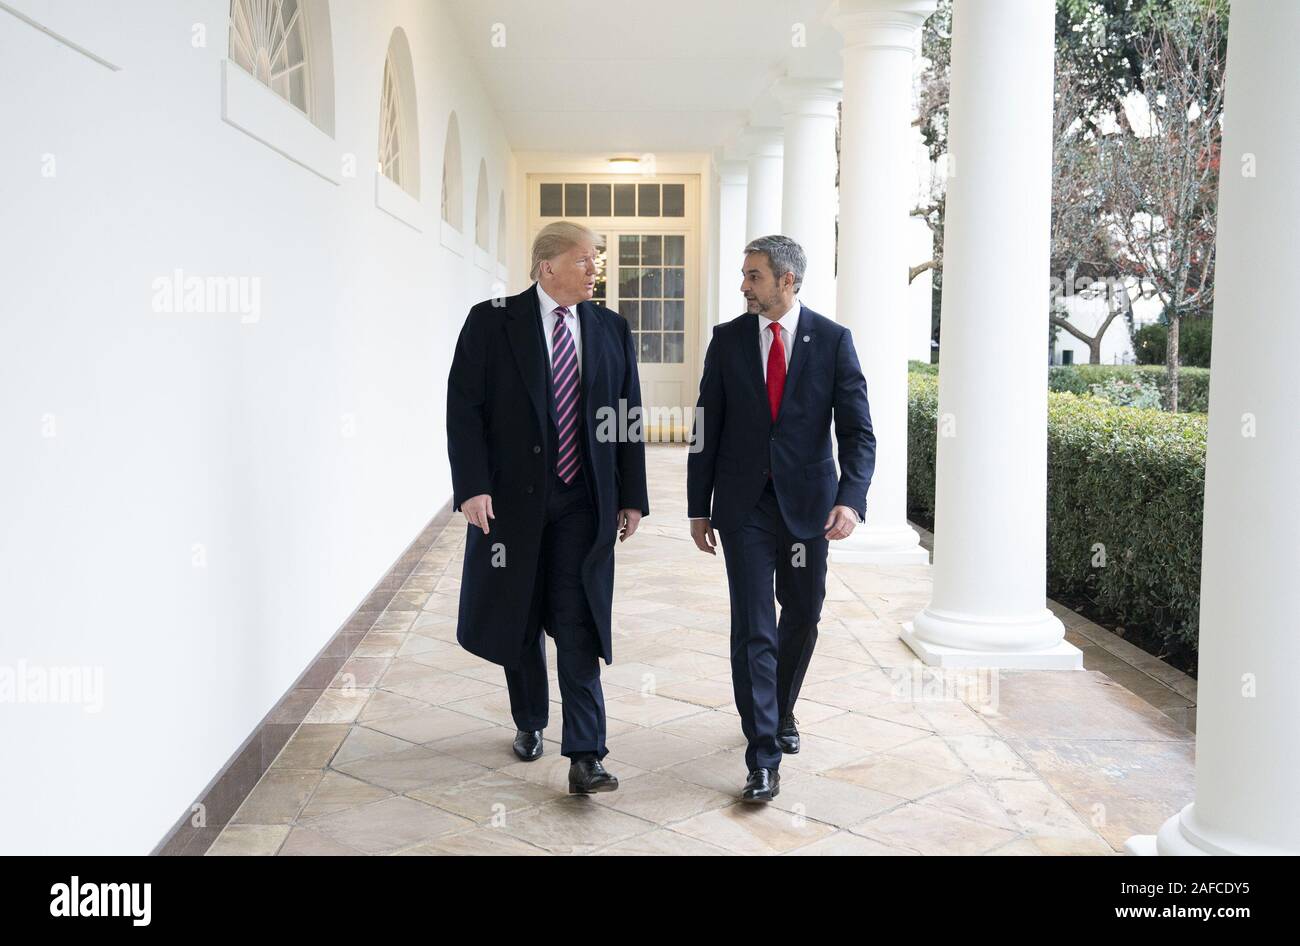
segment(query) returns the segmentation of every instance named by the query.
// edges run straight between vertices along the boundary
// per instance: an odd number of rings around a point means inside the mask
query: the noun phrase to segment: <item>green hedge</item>
[[[1198,616],[1206,435],[1205,417],[1112,406],[1097,398],[1051,392],[1048,396],[1048,595],[1088,599],[1104,621],[1143,629],[1162,640],[1171,650],[1195,653]],[[939,379],[932,374],[909,374],[908,471],[908,514],[925,523],[934,523],[934,477]],[[1096,567],[1097,542],[1105,549],[1105,565]]]
[[[1082,364],[1065,366],[1050,366],[1048,370],[1049,391],[1087,395],[1093,384],[1100,384],[1113,377],[1129,380],[1140,377],[1156,385],[1163,401],[1168,399],[1168,378],[1164,365],[1101,365]],[[1179,413],[1206,413],[1208,409],[1209,368],[1183,367],[1179,371]]]
[[[1112,377],[1128,381],[1140,377],[1152,383],[1159,389],[1162,399],[1167,398],[1168,380],[1164,365],[1102,365],[1079,364],[1062,366],[1048,366],[1048,385],[1050,391],[1088,395],[1093,384],[1103,384]],[[1183,366],[1179,372],[1180,403],[1178,409],[1183,413],[1207,413],[1208,406],[1209,369]],[[909,373],[923,375],[938,375],[938,365],[909,360]]]

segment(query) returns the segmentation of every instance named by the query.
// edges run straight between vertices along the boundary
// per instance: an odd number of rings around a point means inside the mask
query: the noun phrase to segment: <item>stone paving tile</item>
[[[984,854],[1017,838],[1016,831],[997,827],[937,808],[920,804],[908,804],[864,821],[850,829],[855,833],[874,841],[924,855],[967,855]]]
[[[720,847],[737,854],[782,854],[824,838],[835,831],[832,826],[774,807],[736,803],[727,807],[705,813],[673,826],[673,830]]]
[[[224,829],[206,853],[207,856],[267,856],[276,854],[291,830],[288,825],[255,825],[231,824]]]
[[[311,824],[314,831],[334,842],[348,845],[368,854],[388,853],[473,825],[472,821],[404,796],[393,797],[356,808],[350,808],[314,819]]]
[[[745,777],[744,746],[730,681],[729,604],[723,558],[698,555],[685,537],[685,450],[653,446],[647,456],[656,509],[629,546],[618,548],[614,627],[615,664],[601,667],[608,708],[608,766],[622,781],[617,792],[588,797],[567,795],[568,761],[559,755],[561,707],[554,684],[543,758],[519,763],[510,749],[514,731],[502,671],[456,645],[455,622],[465,527],[456,519],[441,533],[208,853],[215,855],[732,855],[981,855],[1004,856],[1115,854],[1130,834],[1152,832],[1191,797],[1194,739],[1179,718],[1194,718],[1194,684],[1084,619],[1071,619],[1070,631],[1103,670],[1085,672],[939,671],[923,667],[898,640],[899,625],[929,600],[929,566],[830,565],[818,645],[796,709],[803,738],[801,753],[783,758],[781,792],[771,806],[745,806],[735,800]],[[548,638],[548,671],[555,681],[555,652]]]
[[[655,827],[652,823],[595,803],[591,797],[567,796],[540,807],[523,812],[507,821],[500,831],[554,854],[587,854],[609,845],[646,833]]]
[[[235,814],[231,823],[268,825],[281,824],[292,824],[322,778],[322,772],[318,769],[291,769],[273,765],[263,776]]]

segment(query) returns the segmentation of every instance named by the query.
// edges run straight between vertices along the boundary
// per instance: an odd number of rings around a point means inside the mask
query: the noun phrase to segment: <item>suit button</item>
[[[765,476],[769,475],[769,471],[766,469],[765,469],[762,471]]]
[[[530,485],[526,487],[526,493],[531,495],[534,491],[534,486]]]
[[[535,445],[533,448],[533,453],[536,454],[541,453],[541,449],[540,445]]]

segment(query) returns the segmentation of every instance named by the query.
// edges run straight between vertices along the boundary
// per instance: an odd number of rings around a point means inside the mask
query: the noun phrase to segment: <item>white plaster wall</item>
[[[459,117],[466,219],[471,221],[479,160],[487,160],[492,226],[512,170],[504,132],[465,60],[442,4],[415,0],[333,0],[336,145],[357,156],[358,175],[333,185],[221,120],[221,61],[227,53],[227,1],[132,0],[109,25],[98,16],[75,40],[121,67],[116,72],[0,10],[0,328],[0,593],[0,666],[98,667],[103,673],[103,707],[0,702],[0,738],[7,764],[0,785],[0,847],[6,853],[147,853],[451,494],[444,436],[446,375],[456,335],[470,303],[489,296],[494,276],[441,246],[437,224],[444,138],[451,109]],[[392,30],[400,24],[409,36],[418,92],[423,233],[376,209],[374,175],[382,63]],[[153,280],[178,268],[187,275],[256,276],[261,282],[261,317],[246,324],[235,314],[168,314],[152,311]],[[207,48],[190,45],[195,23],[207,25]],[[201,546],[207,567],[194,566],[195,545]]]

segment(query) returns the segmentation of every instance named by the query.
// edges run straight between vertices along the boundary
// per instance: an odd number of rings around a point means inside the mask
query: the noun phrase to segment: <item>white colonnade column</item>
[[[913,181],[911,165],[912,75],[915,47],[920,27],[936,7],[935,0],[841,0],[834,22],[844,37],[839,211],[840,215],[836,318],[851,331],[867,383],[873,427],[877,439],[876,466],[866,503],[866,519],[848,539],[831,544],[832,561],[886,564],[926,564],[930,559],[906,517],[908,305],[908,227]]]
[[[747,240],[747,162],[736,160],[726,160],[719,163],[719,238],[717,316],[719,322],[725,322],[745,312],[745,301],[740,291],[743,250]]]
[[[950,176],[947,189],[940,359],[933,589],[929,605],[904,626],[902,637],[926,663],[939,666],[1081,669],[1081,651],[1065,641],[1063,623],[1046,607],[1046,434],[1047,374],[1044,323],[1049,295],[1049,226],[1051,191],[1054,43],[1054,5],[1037,0],[957,0],[954,4],[949,128]]]
[[[1294,272],[1294,248],[1300,241],[1300,189],[1295,162],[1300,150],[1300,74],[1294,66],[1294,37],[1300,34],[1300,5],[1250,0],[1233,0],[1228,44],[1216,260],[1215,333],[1211,372],[1201,580],[1195,798],[1153,836],[1134,836],[1125,847],[1132,853],[1267,855],[1300,855],[1300,692],[1293,675],[1300,662],[1300,637],[1294,588],[1300,569],[1300,501],[1295,482],[1300,459],[1293,359],[1300,342],[1300,322],[1278,307],[1285,276]]]
[[[781,228],[783,172],[783,136],[780,128],[750,127],[743,134],[741,140],[747,155],[747,202],[745,234],[746,242],[760,236],[779,233]]]
[[[832,319],[836,309],[835,289],[836,145],[835,139],[840,83],[836,80],[788,78],[779,82],[775,93],[781,102],[784,133],[784,158],[780,232],[798,242],[807,254],[807,265],[799,296],[804,305]]]

